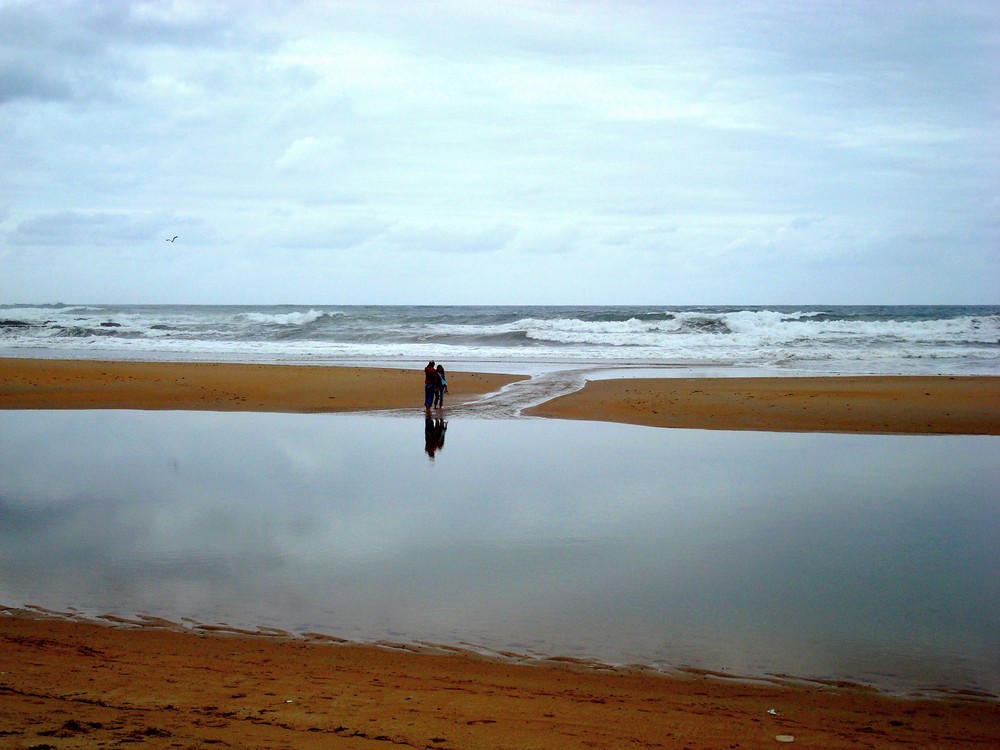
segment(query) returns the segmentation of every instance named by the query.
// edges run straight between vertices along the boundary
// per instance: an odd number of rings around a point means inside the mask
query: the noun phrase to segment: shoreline
[[[956,699],[1000,704],[1000,695],[981,685],[959,686],[927,683],[892,687],[862,678],[819,674],[800,674],[786,671],[741,672],[724,666],[710,667],[683,662],[668,665],[637,661],[621,662],[538,651],[520,651],[510,648],[496,649],[467,641],[441,642],[424,639],[406,639],[402,634],[369,639],[349,637],[313,630],[294,631],[279,627],[249,623],[238,625],[223,621],[205,622],[181,615],[118,614],[87,612],[71,605],[60,610],[29,603],[14,605],[0,601],[0,643],[4,638],[3,620],[90,626],[119,631],[164,631],[186,636],[205,638],[260,640],[280,645],[340,646],[436,656],[450,656],[488,662],[499,666],[554,667],[608,674],[640,674],[670,680],[697,676],[745,686],[775,686],[794,690],[803,687],[820,687],[833,691],[849,691],[903,701],[938,701]],[[18,627],[33,628],[29,623]]]
[[[57,737],[59,749],[138,741],[153,747],[204,746],[327,748],[375,748],[390,743],[413,747],[470,748],[543,747],[555,749],[589,747],[762,748],[785,742],[833,750],[859,747],[990,747],[1000,740],[996,698],[960,691],[916,698],[885,695],[865,686],[781,677],[754,679],[689,669],[668,673],[552,659],[523,664],[463,650],[399,644],[355,644],[331,638],[288,638],[279,633],[233,633],[221,628],[196,631],[159,620],[91,622],[0,608],[0,691],[5,705],[1,736],[25,745]]]
[[[583,747],[770,748],[791,736],[796,744],[820,748],[991,747],[1000,743],[997,696],[961,690],[939,690],[917,697],[888,694],[867,686],[781,676],[741,676],[683,668],[666,671],[603,665],[556,657],[522,661],[519,654],[493,656],[462,648],[424,644],[355,643],[328,636],[247,630],[143,618],[115,618],[0,606],[0,695],[3,701],[0,746],[78,748],[137,741],[155,747],[227,745],[239,747],[378,748],[390,743],[434,748]],[[588,382],[584,389],[527,411],[565,418],[702,429],[805,430],[800,411],[819,421],[810,430],[875,432],[903,426],[884,423],[884,411],[909,414],[915,433],[951,429],[956,434],[997,434],[1000,377],[895,377],[628,379]],[[0,359],[0,409],[163,409],[237,411],[328,412],[410,408],[423,413],[420,371],[295,365],[233,365]],[[452,403],[466,402],[517,380],[519,376],[449,373]],[[674,424],[661,419],[661,405],[674,400]],[[950,418],[946,425],[925,421],[931,413]]]

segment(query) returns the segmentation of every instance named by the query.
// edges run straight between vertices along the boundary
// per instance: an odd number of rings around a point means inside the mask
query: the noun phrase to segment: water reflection
[[[441,418],[433,418],[428,415],[425,419],[425,445],[424,449],[429,458],[433,461],[435,457],[436,452],[444,448],[445,435],[448,425],[447,421]]]
[[[688,664],[747,673],[777,672],[871,681],[890,688],[935,684],[1000,691],[1000,574],[997,439],[700,432],[546,420],[465,420],[444,461],[429,462],[427,428],[423,455],[411,445],[416,420],[340,415],[0,411],[0,602],[131,616],[135,613],[327,633],[362,640],[385,638],[474,643],[491,648],[663,665]]]

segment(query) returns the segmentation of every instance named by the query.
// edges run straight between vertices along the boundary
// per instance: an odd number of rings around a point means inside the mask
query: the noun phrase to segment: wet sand
[[[654,379],[602,380],[588,382],[582,391],[558,398],[526,412],[538,416],[618,422],[660,427],[735,430],[824,432],[860,432],[914,434],[1000,434],[1000,377],[965,376],[882,377]]]
[[[997,702],[968,695],[952,695],[929,700],[894,699],[857,687],[812,683],[750,682],[692,671],[670,676],[636,670],[617,670],[569,662],[516,663],[465,653],[433,653],[431,649],[352,644],[186,630],[156,620],[137,627],[119,623],[104,625],[36,617],[0,616],[0,748],[87,748],[138,743],[153,748],[237,747],[242,748],[493,748],[772,748],[791,737],[795,746],[819,748],[989,748],[1000,742]]]
[[[377,748],[393,745],[423,748],[759,748],[781,746],[790,737],[797,746],[827,748],[983,748],[1000,746],[1000,707],[995,696],[938,693],[916,700],[888,697],[861,687],[787,679],[745,680],[693,671],[668,675],[555,660],[525,664],[515,656],[497,660],[458,650],[340,643],[328,638],[252,634],[148,620],[84,622],[71,613],[54,616],[36,611],[0,610],[0,748],[86,748],[137,743],[152,747]],[[553,416],[699,428],[998,434],[999,378],[785,378],[780,379],[600,381],[535,411]],[[106,408],[282,411],[301,412],[421,407],[420,372],[296,366],[121,363],[0,359],[0,408]],[[448,381],[455,401],[494,390],[516,377],[452,373]]]

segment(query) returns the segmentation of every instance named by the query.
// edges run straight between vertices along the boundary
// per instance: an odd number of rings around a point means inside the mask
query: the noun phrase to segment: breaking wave
[[[450,361],[684,365],[704,364],[824,372],[995,372],[1000,368],[1000,306],[823,307],[638,307],[622,306],[578,307],[256,306],[178,306],[0,305],[0,349],[7,352],[59,352],[61,356],[125,356],[149,358],[217,358],[253,361],[384,361],[435,358]]]

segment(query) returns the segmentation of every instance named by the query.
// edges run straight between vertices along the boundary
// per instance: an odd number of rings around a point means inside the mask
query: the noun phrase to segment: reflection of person
[[[440,409],[443,405],[443,395],[448,392],[448,389],[443,365],[438,364],[436,370],[439,380],[438,384],[435,391],[434,400],[434,406]]]
[[[445,437],[445,433],[447,429],[447,422],[442,419],[433,419],[428,415],[425,420],[425,451],[433,461],[436,451],[443,449]]]
[[[435,363],[432,359],[424,369],[425,381],[425,409],[429,413],[433,404],[438,383],[439,383],[439,377],[435,367]]]

